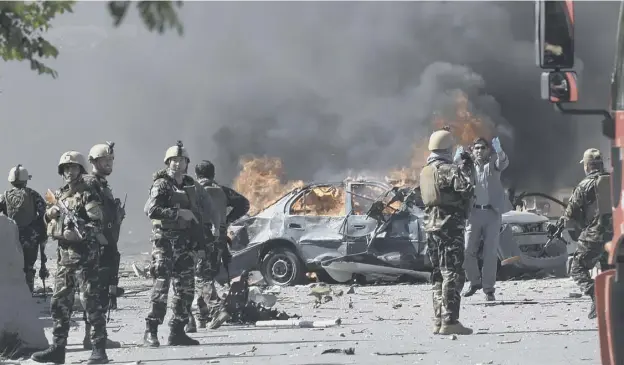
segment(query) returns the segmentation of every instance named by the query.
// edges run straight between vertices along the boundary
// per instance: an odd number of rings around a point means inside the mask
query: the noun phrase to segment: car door
[[[343,237],[340,233],[340,229],[345,217],[345,189],[344,184],[338,183],[334,184],[320,184],[311,186],[303,190],[288,204],[284,224],[284,229],[287,236],[292,237],[293,242],[297,242],[302,257],[306,263],[325,257],[336,257],[346,255],[346,250],[343,243]]]
[[[366,182],[348,182],[347,187],[346,208],[349,213],[346,220],[344,231],[348,254],[353,254],[366,252],[368,245],[368,235],[376,229],[377,225],[377,221],[371,217],[367,217],[366,215],[372,204],[387,191],[387,187],[374,185]]]

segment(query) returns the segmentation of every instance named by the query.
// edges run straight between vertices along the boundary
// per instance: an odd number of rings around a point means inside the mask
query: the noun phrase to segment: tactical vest
[[[450,207],[463,209],[465,204],[460,196],[452,191],[452,187],[443,186],[443,182],[439,174],[439,167],[444,163],[440,161],[433,161],[425,166],[421,171],[420,176],[420,187],[423,204],[428,207],[438,206],[439,207]]]
[[[107,185],[105,188],[97,177],[93,177],[95,180],[96,191],[101,198],[102,202],[103,214],[104,219],[102,220],[103,233],[108,242],[112,244],[117,243],[121,226],[121,222],[118,216],[119,208],[111,190]]]
[[[68,209],[70,211],[77,215],[80,208],[82,208],[82,198],[85,191],[89,189],[84,180],[73,188],[69,188],[56,197],[59,201],[63,202]],[[65,216],[61,211],[61,215],[56,219],[49,222],[47,229],[48,236],[58,240],[64,240],[63,232],[71,228],[65,223],[68,223]],[[76,227],[82,232],[84,227]]]
[[[201,219],[201,215],[197,205],[197,194],[195,185],[189,185],[180,189],[173,184],[169,182],[172,192],[169,202],[170,207],[174,207],[180,209],[188,209],[192,211],[198,219]],[[172,220],[166,219],[161,220],[153,219],[152,222],[153,226],[159,226],[163,229],[180,230],[188,229],[191,225],[193,221],[185,221],[181,219]]]
[[[201,185],[204,190],[210,196],[212,205],[210,212],[205,212],[207,217],[209,217],[212,223],[215,230],[218,230],[219,227],[226,222],[227,212],[227,197],[225,193],[221,187],[217,185],[207,183]]]
[[[25,188],[15,188],[5,192],[4,196],[7,212],[7,216],[15,221],[17,225],[20,229],[30,226],[37,218],[37,214],[33,197],[31,193]]]
[[[593,211],[594,216],[601,216],[609,214],[612,214],[611,184],[610,179],[610,173],[602,173],[595,178],[595,183],[594,187],[595,195],[595,200],[587,210],[590,215]]]

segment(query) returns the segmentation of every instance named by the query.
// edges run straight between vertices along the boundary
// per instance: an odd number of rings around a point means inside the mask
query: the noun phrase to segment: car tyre
[[[305,265],[295,252],[286,247],[278,247],[270,250],[264,257],[261,263],[261,272],[268,285],[289,286],[303,284],[306,278]]]

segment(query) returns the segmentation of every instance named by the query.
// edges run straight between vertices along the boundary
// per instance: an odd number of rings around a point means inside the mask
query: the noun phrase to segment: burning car
[[[233,258],[229,268],[229,275],[236,276],[247,269],[258,269],[269,285],[293,285],[303,283],[307,272],[315,272],[322,281],[346,282],[354,277],[397,279],[403,277],[419,280],[428,280],[432,268],[426,252],[425,234],[423,228],[423,207],[419,189],[399,189],[380,181],[360,179],[348,179],[342,182],[309,184],[292,190],[256,215],[242,218],[230,226]],[[567,256],[564,243],[551,244],[545,251],[547,217],[533,213],[512,211],[503,214],[499,259],[520,255],[523,260],[513,265],[518,269],[562,269],[565,274]],[[227,280],[222,270],[217,279],[221,283]]]

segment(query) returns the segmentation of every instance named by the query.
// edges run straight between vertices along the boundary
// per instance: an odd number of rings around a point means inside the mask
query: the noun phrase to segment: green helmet
[[[190,158],[186,148],[183,147],[183,145],[182,141],[178,141],[176,145],[169,148],[167,150],[165,154],[164,163],[168,165],[168,161],[171,157],[175,157],[180,156],[187,158],[187,163],[190,163]]]
[[[449,149],[453,147],[455,143],[453,136],[448,130],[442,129],[432,133],[429,140],[428,148],[430,151],[439,150],[445,150]]]
[[[109,156],[114,156],[114,149],[115,142],[107,142],[104,144],[97,144],[92,147],[89,152],[88,157],[90,161],[96,160],[98,158]]]
[[[19,164],[18,165],[12,168],[9,172],[8,180],[10,183],[17,182],[25,182],[31,179],[32,177],[28,172],[26,168],[25,168],[21,166],[23,165]]]
[[[74,151],[69,151],[62,154],[59,161],[58,168],[58,174],[62,176],[64,165],[71,164],[76,164],[81,167],[81,171],[84,175],[86,172],[86,162],[84,156],[80,152]]]

